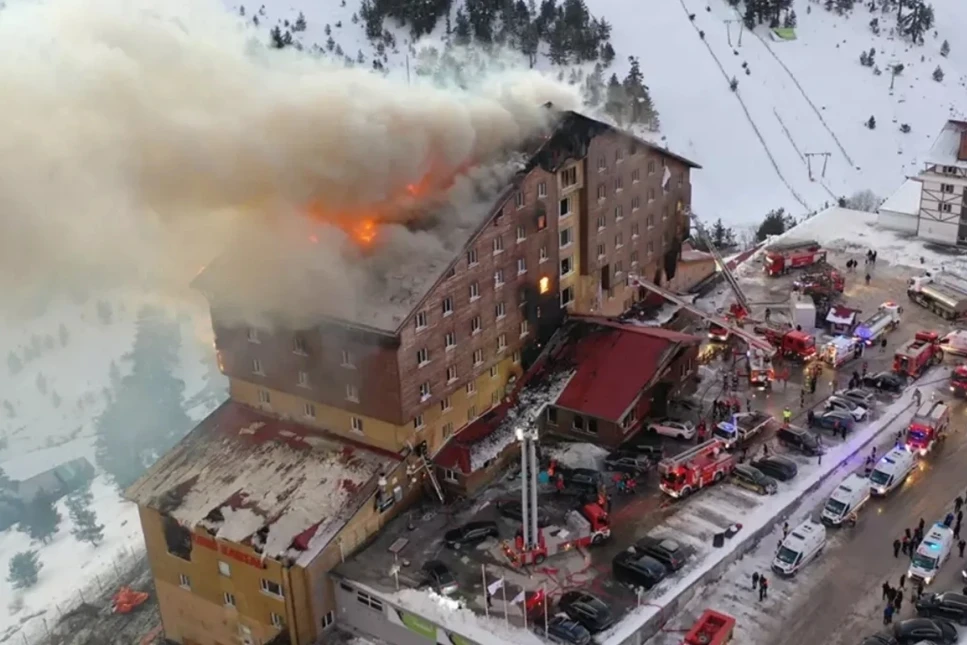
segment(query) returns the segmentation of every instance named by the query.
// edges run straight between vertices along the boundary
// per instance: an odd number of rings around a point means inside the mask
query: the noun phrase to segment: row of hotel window
[[[263,594],[281,600],[284,598],[283,588],[277,583],[263,578],[260,581],[260,590]],[[271,624],[275,627],[281,629],[285,627],[285,619],[283,615],[272,612],[270,615]],[[237,608],[236,598],[234,594],[230,592],[223,592],[223,603],[226,607],[233,608]],[[184,574],[179,574],[179,586],[183,589],[189,591],[192,589],[190,576]],[[230,577],[230,569],[228,563],[219,561],[219,572],[222,576]],[[229,574],[224,572],[229,570]]]

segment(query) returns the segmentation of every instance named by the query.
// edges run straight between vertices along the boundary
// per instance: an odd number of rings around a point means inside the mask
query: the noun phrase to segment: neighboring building
[[[921,201],[922,183],[916,179],[907,179],[893,194],[877,208],[877,225],[883,228],[905,233],[917,234]]]
[[[572,335],[577,341],[569,356],[575,366],[575,371],[558,397],[547,406],[541,421],[544,430],[607,446],[617,446],[636,430],[647,417],[664,415],[667,400],[692,392],[696,384],[697,354],[701,341],[699,337],[665,329],[621,324],[602,318],[589,317],[577,323]]]
[[[696,287],[713,276],[716,272],[716,265],[713,256],[709,253],[693,249],[689,243],[685,243],[682,249],[676,272],[673,278],[667,281],[665,288],[675,292],[684,293],[690,292]]]
[[[56,501],[73,491],[89,485],[95,476],[95,469],[85,457],[76,457],[51,468],[49,464],[72,454],[76,455],[76,449],[66,450],[60,446],[31,452],[5,462],[0,467],[9,479],[9,486],[0,488],[0,530],[4,530],[23,519],[26,506],[32,503],[42,494],[52,501]]]
[[[95,469],[86,458],[80,457],[66,462],[19,482],[15,482],[17,498],[24,504],[28,504],[41,495],[45,495],[54,500],[58,499],[77,489],[81,488],[89,484],[95,478]]]
[[[917,178],[922,187],[917,234],[919,238],[940,244],[953,245],[967,245],[967,211],[965,207],[965,194],[967,190],[967,121],[949,120],[941,131],[924,161],[924,169]]]

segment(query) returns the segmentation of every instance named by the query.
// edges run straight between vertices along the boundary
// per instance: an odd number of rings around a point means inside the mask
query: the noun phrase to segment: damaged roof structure
[[[377,487],[379,477],[390,470],[399,460],[393,455],[354,445],[292,422],[273,419],[243,405],[228,401],[201,423],[126,491],[127,498],[176,520],[183,527],[203,529],[215,537],[250,546],[264,557],[292,560],[304,565],[323,549]]]

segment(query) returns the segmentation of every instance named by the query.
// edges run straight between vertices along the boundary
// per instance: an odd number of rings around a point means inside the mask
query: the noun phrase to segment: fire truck
[[[725,444],[717,439],[712,439],[674,457],[663,459],[658,466],[660,481],[659,487],[665,493],[674,498],[683,498],[700,489],[720,481],[732,472],[736,464],[734,456],[725,449]]]
[[[817,292],[826,295],[842,294],[845,289],[845,276],[826,262],[821,262],[818,269],[809,271],[798,277],[793,284],[794,288],[805,295],[812,295]]]
[[[778,353],[787,358],[807,362],[815,357],[817,352],[813,335],[808,333],[790,328],[779,328],[763,325],[754,327],[754,331],[768,340],[776,349]]]
[[[758,411],[749,411],[751,412],[733,414],[730,419],[719,423],[713,431],[713,438],[722,442],[725,448],[731,449],[737,446],[747,445],[754,437],[761,433],[769,426],[773,419],[771,415]]]
[[[963,365],[959,365],[951,371],[950,386],[950,390],[957,398],[967,398],[967,366]]]
[[[908,283],[908,297],[917,304],[932,311],[940,317],[950,320],[961,318],[967,313],[967,279],[950,272],[943,271],[938,273],[911,278]]]
[[[854,331],[854,335],[869,347],[881,339],[885,334],[899,326],[902,310],[896,303],[889,301],[880,305],[876,313],[859,324]]]
[[[933,447],[939,435],[945,432],[949,424],[950,413],[949,408],[943,401],[929,401],[922,404],[912,419],[907,431],[906,446],[907,450],[922,456],[927,454]]]
[[[813,266],[826,260],[826,252],[821,247],[819,243],[813,240],[785,240],[766,246],[764,253],[764,269],[766,274],[773,277],[783,275],[793,269]]]
[[[895,373],[917,379],[931,365],[939,364],[942,360],[943,354],[939,341],[939,335],[932,331],[919,331],[912,340],[908,341],[897,349],[894,358],[893,369]]]
[[[771,387],[771,383],[775,380],[775,371],[772,360],[772,353],[758,348],[750,348],[747,352],[748,367],[749,371],[748,377],[750,386],[761,389]]]
[[[522,532],[517,533],[513,547],[505,543],[504,552],[513,565],[518,567],[532,564],[541,565],[548,557],[574,549],[600,544],[611,537],[610,519],[606,511],[597,503],[589,503],[577,510],[570,510],[565,517],[564,526],[550,526],[538,529],[536,544],[532,549],[525,548]]]

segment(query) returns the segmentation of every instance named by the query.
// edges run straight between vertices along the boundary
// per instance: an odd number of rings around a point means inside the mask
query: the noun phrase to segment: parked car
[[[689,440],[693,439],[696,433],[696,428],[690,421],[679,421],[667,419],[657,421],[647,424],[647,431],[684,440]]]
[[[876,399],[874,393],[866,389],[857,388],[841,390],[835,392],[834,395],[851,400],[868,410],[872,409]]]
[[[612,575],[618,581],[633,586],[649,589],[657,584],[667,576],[667,568],[660,562],[651,556],[643,555],[631,548],[618,553],[613,559],[612,566]]]
[[[645,472],[652,468],[653,462],[647,457],[633,452],[622,450],[618,450],[611,453],[605,458],[604,463],[605,468],[609,471],[637,475]]]
[[[634,549],[642,555],[646,555],[660,562],[670,572],[679,571],[687,561],[688,555],[678,542],[672,539],[646,536],[635,543]]]
[[[458,588],[457,582],[453,574],[444,562],[437,560],[431,560],[424,563],[421,571],[423,579],[420,585],[421,588],[431,588],[438,593],[444,595],[449,595],[456,592]]]
[[[817,414],[811,413],[808,418],[811,426],[830,430],[836,433],[840,432],[845,426],[846,432],[851,432],[855,426],[855,420],[853,416],[849,411],[834,409]]]
[[[863,377],[862,380],[862,385],[880,391],[895,393],[901,392],[904,388],[906,383],[904,378],[892,372],[885,371]]]
[[[448,531],[444,534],[444,542],[447,547],[455,549],[465,546],[472,546],[480,543],[491,537],[498,538],[499,534],[498,528],[496,522],[492,521],[474,521]]]
[[[694,399],[672,399],[667,402],[666,410],[669,418],[680,419],[695,417],[701,414],[704,406],[702,402]]]
[[[591,641],[591,635],[581,624],[571,619],[565,614],[562,613],[550,618],[547,623],[546,632],[548,639],[553,643],[564,645],[588,645]],[[544,636],[545,632],[545,628],[542,624],[539,628],[534,629],[539,635]]]
[[[940,618],[911,618],[899,622],[894,625],[894,636],[900,645],[915,645],[925,641],[931,641],[939,645],[952,645],[958,641],[958,634],[955,625],[947,620]]]
[[[614,622],[614,616],[609,606],[597,597],[584,591],[575,590],[564,593],[558,603],[559,609],[586,628],[592,634],[602,631],[610,627]]]
[[[500,515],[509,519],[519,522],[523,522],[522,505],[521,501],[518,497],[517,499],[504,499],[496,501],[495,505]],[[545,512],[538,508],[538,524],[541,528],[551,525],[551,520]]]
[[[839,410],[849,412],[856,421],[862,421],[867,417],[868,411],[865,407],[849,399],[833,395],[826,400],[826,410]]]
[[[732,481],[737,485],[759,493],[763,495],[771,495],[776,493],[778,489],[777,482],[754,467],[744,464],[739,464],[734,469],[732,473]]]
[[[927,618],[937,617],[947,619],[958,623],[967,626],[967,596],[952,592],[925,594],[917,601],[915,606],[918,615]]]
[[[654,462],[657,462],[664,458],[664,450],[660,438],[653,434],[641,430],[621,444],[618,450],[638,455],[646,458]]]
[[[565,486],[571,488],[575,488],[584,491],[596,493],[602,484],[602,480],[601,473],[597,470],[585,468],[567,468],[563,467],[559,469],[563,477]]]
[[[818,437],[812,433],[802,428],[790,426],[788,427],[782,427],[776,432],[776,437],[780,444],[806,455],[817,455],[826,451]]]
[[[778,481],[788,481],[794,478],[798,472],[798,466],[794,461],[786,457],[779,455],[763,458],[752,462],[751,465],[766,475]]]
[[[864,638],[860,645],[898,645],[897,641],[892,634],[886,633],[879,633]]]

